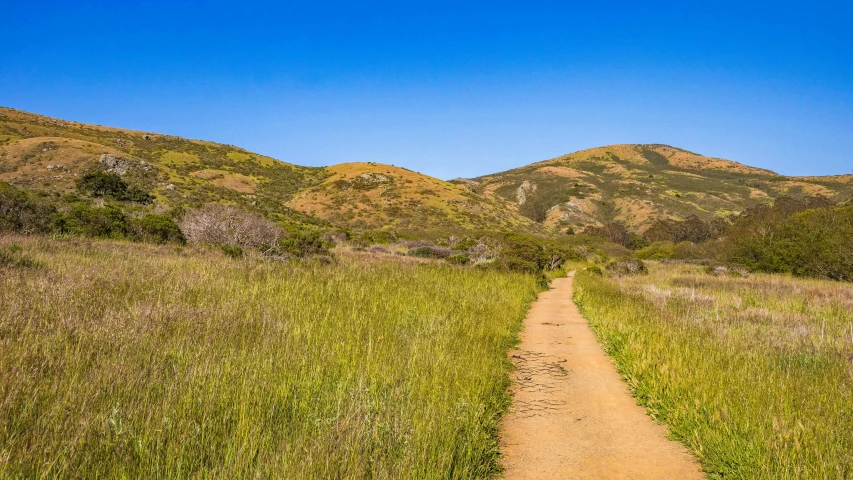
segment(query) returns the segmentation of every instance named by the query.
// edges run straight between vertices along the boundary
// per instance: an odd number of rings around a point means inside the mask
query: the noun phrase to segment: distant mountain
[[[822,195],[837,201],[849,200],[853,191],[853,175],[821,177],[787,177],[768,170],[756,168],[732,161],[704,156],[668,145],[649,144],[645,145],[615,145],[584,150],[511,170],[464,181],[468,185],[483,195],[489,196],[550,229],[563,230],[614,221],[620,221],[641,232],[656,219],[670,218],[681,219],[694,214],[706,220],[735,214],[750,206],[771,201],[778,196]]]
[[[616,145],[586,150],[496,174],[448,182],[395,166],[370,163],[346,163],[323,168],[303,167],[256,154],[234,146],[158,134],[70,122],[0,107],[0,180],[36,193],[76,201],[78,179],[87,172],[106,171],[120,174],[128,184],[153,194],[156,202],[147,209],[176,212],[210,203],[232,204],[268,217],[283,224],[333,226],[355,229],[393,229],[399,232],[503,230],[534,232],[559,231],[617,220],[641,231],[657,218],[683,218],[693,213],[705,219],[733,214],[781,195],[822,195],[838,200],[849,200],[853,191],[853,175],[826,177],[787,177],[727,160],[706,157],[666,145]]]

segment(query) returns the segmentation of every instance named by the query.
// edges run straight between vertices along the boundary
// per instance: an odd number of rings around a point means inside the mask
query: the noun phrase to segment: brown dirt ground
[[[502,426],[501,445],[506,479],[704,479],[698,463],[681,444],[667,440],[667,428],[654,422],[636,402],[572,300],[572,277],[554,280],[550,291],[542,293],[527,316],[519,348],[511,354],[517,369],[514,375],[513,404]]]

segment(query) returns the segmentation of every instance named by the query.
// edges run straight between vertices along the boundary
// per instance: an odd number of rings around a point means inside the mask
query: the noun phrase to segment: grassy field
[[[853,284],[756,274],[748,278],[711,277],[698,265],[652,265],[648,276],[604,278],[582,271],[577,277],[575,299],[638,398],[654,418],[668,425],[675,436],[697,454],[710,478],[832,479],[853,478]]]
[[[0,478],[483,478],[498,472],[496,425],[508,402],[506,353],[538,288],[533,276],[466,269],[434,263],[347,256],[332,265],[227,259],[221,252],[102,241],[32,239],[0,237],[0,335]]]

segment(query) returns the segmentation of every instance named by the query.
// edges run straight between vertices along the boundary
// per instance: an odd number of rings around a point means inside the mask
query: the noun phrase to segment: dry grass
[[[0,243],[18,242],[39,268],[0,267],[0,465],[1,478],[483,478],[497,472],[496,424],[507,403],[508,363],[505,356],[537,287],[534,277],[451,267],[433,263],[401,264],[392,260],[344,256],[334,265],[227,259],[218,252],[121,243],[3,238]]]
[[[853,284],[799,279],[782,276],[754,275],[749,278],[710,277],[697,265],[652,265],[650,275],[607,279],[584,272],[578,276],[576,300],[639,400],[653,417],[669,425],[673,433],[698,455],[711,478],[827,479],[853,478]]]

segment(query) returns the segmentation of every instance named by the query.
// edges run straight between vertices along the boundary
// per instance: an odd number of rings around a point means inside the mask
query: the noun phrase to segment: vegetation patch
[[[39,266],[39,263],[34,259],[24,253],[20,244],[15,242],[4,244],[5,245],[0,245],[0,269],[7,268],[31,268]]]
[[[211,184],[239,192],[244,193],[254,193],[259,183],[257,179],[249,176],[237,173],[233,173],[228,171],[211,169],[206,169],[190,173],[194,177],[209,181]]]
[[[806,479],[845,478],[853,475],[853,409],[853,373],[849,359],[853,357],[853,288],[850,284],[761,274],[738,279],[727,274],[710,278],[701,266],[678,264],[655,264],[645,276],[603,277],[586,270],[576,276],[575,300],[638,399],[652,417],[668,425],[674,437],[684,443],[697,455],[710,478],[777,478]]]
[[[23,240],[25,250],[51,255],[50,266],[0,278],[0,342],[2,349],[0,443],[3,447],[2,475],[14,478],[146,478],[489,478],[499,473],[497,425],[508,404],[508,353],[524,315],[539,289],[534,276],[455,267],[438,262],[400,263],[392,255],[373,262],[348,257],[330,267],[317,262],[290,264],[266,261],[223,262],[221,253],[188,248],[182,254],[169,248],[100,242],[77,246],[72,242]]]

